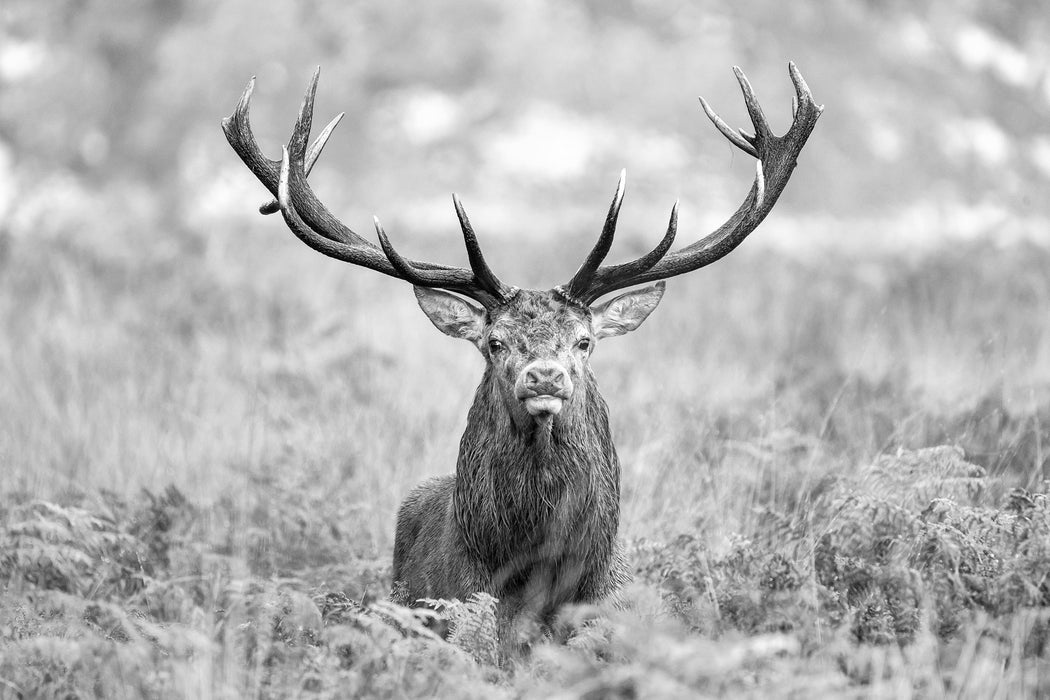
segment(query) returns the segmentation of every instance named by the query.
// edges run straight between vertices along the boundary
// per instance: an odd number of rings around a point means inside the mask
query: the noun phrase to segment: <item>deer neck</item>
[[[513,413],[508,403],[516,399],[507,399],[491,372],[487,372],[477,390],[474,402],[468,414],[467,426],[461,442],[458,468],[465,468],[464,477],[479,469],[492,470],[515,475],[526,482],[531,476],[542,480],[554,478],[570,479],[579,472],[592,472],[594,467],[613,466],[616,461],[609,423],[607,405],[598,390],[593,375],[589,373],[569,405],[544,427],[529,418],[523,419]]]
[[[556,417],[545,435],[542,427],[516,421],[508,409],[493,378],[487,373],[478,389],[460,445],[454,501],[457,522],[468,546],[484,559],[495,564],[520,555],[521,551],[548,542],[574,540],[600,532],[614,536],[618,525],[620,468],[609,426],[607,406],[591,376],[587,376],[586,390],[573,397],[573,404]]]

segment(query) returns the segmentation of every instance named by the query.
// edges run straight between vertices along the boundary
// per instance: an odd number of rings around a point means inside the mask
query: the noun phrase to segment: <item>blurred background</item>
[[[698,109],[696,95],[703,94],[732,125],[749,123],[729,66],[740,65],[750,77],[775,127],[787,128],[792,90],[785,64],[794,59],[828,110],[777,217],[777,230],[756,240],[801,245],[818,232],[835,231],[834,240],[863,247],[914,244],[946,235],[1037,235],[1050,205],[1040,194],[1050,174],[1048,13],[1040,2],[921,2],[749,3],[746,8],[711,2],[486,3],[461,0],[420,9],[415,3],[255,2],[34,2],[11,0],[1,11],[0,214],[7,237],[50,238],[75,225],[83,242],[125,249],[126,232],[137,225],[208,239],[237,226],[265,227],[242,203],[260,190],[225,146],[216,121],[229,113],[250,75],[259,76],[254,112],[257,134],[270,154],[279,154],[311,71],[323,65],[317,118],[348,112],[315,177],[317,188],[350,225],[366,229],[372,212],[397,220],[413,238],[447,234],[449,192],[456,189],[476,213],[488,238],[525,235],[533,245],[573,229],[594,227],[621,166],[632,174],[628,231],[657,235],[675,197],[683,198],[683,222],[704,231],[738,205],[753,168],[713,131]],[[147,256],[174,244],[160,233]]]
[[[749,124],[730,66],[745,69],[777,133],[791,123],[788,59],[796,62],[825,111],[776,210],[741,248],[720,264],[672,282],[662,307],[639,333],[601,347],[593,363],[616,420],[630,504],[659,511],[666,499],[631,496],[655,475],[738,459],[767,468],[783,453],[818,454],[845,466],[897,447],[959,442],[976,461],[1031,483],[1045,477],[1050,378],[1048,217],[1050,213],[1050,12],[1044,2],[875,1],[723,3],[656,0],[387,2],[142,0],[4,0],[0,19],[0,485],[32,494],[91,487],[128,491],[174,483],[203,499],[253,480],[305,475],[341,493],[347,508],[379,515],[359,520],[382,549],[399,499],[422,476],[450,471],[481,363],[472,349],[434,333],[404,284],[324,258],[297,242],[279,219],[256,212],[269,196],[228,147],[219,127],[254,74],[253,128],[265,153],[279,155],[314,66],[323,66],[315,120],[347,112],[310,179],[317,193],[346,224],[371,239],[371,214],[378,214],[402,253],[443,263],[466,264],[449,193],[459,193],[499,275],[517,285],[548,288],[569,278],[597,236],[621,167],[630,171],[614,259],[638,255],[659,239],[675,198],[681,198],[680,242],[695,240],[723,222],[748,193],[755,166],[711,127],[696,102],[701,93],[732,126]]]

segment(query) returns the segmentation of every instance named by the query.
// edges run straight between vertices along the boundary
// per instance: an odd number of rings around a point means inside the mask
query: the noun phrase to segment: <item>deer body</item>
[[[291,137],[280,161],[265,158],[254,138],[247,113],[255,79],[249,83],[233,115],[222,122],[227,139],[246,165],[277,199],[259,208],[264,215],[280,211],[286,224],[299,239],[322,254],[412,283],[421,308],[442,333],[470,342],[482,353],[487,366],[469,413],[454,476],[428,480],[407,495],[398,517],[394,556],[395,597],[409,605],[421,598],[463,598],[482,590],[500,599],[503,619],[525,612],[546,619],[563,603],[592,601],[607,595],[625,580],[626,572],[615,542],[619,524],[620,467],[609,429],[608,412],[588,364],[596,341],[635,330],[663,298],[664,282],[626,292],[599,305],[594,302],[612,292],[691,272],[725,257],[759,225],[777,201],[821,112],[796,66],[788,64],[796,94],[791,128],[781,137],[772,133],[746,76],[734,67],[755,134],[732,130],[701,97],[703,111],[733,145],[756,159],[755,181],[740,208],[715,232],[671,253],[677,230],[677,202],[662,240],[646,256],[618,265],[602,265],[612,244],[625,184],[623,173],[597,243],[569,283],[544,291],[518,289],[502,283],[488,266],[460,200],[453,195],[471,269],[409,260],[397,252],[376,218],[378,247],[344,225],[317,199],[306,179],[341,114],[308,146],[318,74],[310,84]]]
[[[527,610],[545,617],[562,603],[598,600],[627,579],[615,547],[619,518],[620,467],[608,423],[608,409],[588,368],[582,367],[569,406],[550,419],[549,425],[535,420],[515,420],[514,412],[508,409],[496,368],[489,366],[478,388],[461,443],[455,475],[426,481],[407,497],[399,512],[395,542],[393,579],[401,584],[397,595],[406,604],[421,598],[462,597],[480,589],[502,600],[509,611]],[[571,312],[563,302],[554,298],[532,302],[534,306],[547,306],[550,317]],[[539,323],[551,324],[551,318],[543,317]]]

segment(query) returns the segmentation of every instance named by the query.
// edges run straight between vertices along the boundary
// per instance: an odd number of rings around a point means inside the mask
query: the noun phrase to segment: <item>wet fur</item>
[[[406,605],[423,598],[465,598],[475,591],[485,591],[500,599],[501,618],[510,619],[524,613],[544,621],[563,603],[596,601],[614,591],[629,578],[615,543],[619,524],[620,466],[610,432],[607,408],[585,359],[571,369],[577,387],[570,404],[545,427],[523,415],[519,402],[508,400],[507,387],[511,372],[501,373],[498,363],[490,361],[475,396],[461,444],[455,475],[428,480],[412,491],[402,504],[398,517],[394,556],[395,599]],[[567,312],[565,300],[548,294],[519,301],[510,322],[537,326],[541,330],[529,329],[528,340],[538,344],[535,352],[557,353],[558,334],[550,329],[589,320],[589,310]]]

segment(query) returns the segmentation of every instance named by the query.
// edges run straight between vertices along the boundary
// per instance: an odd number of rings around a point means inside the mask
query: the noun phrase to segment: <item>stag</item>
[[[481,590],[500,599],[501,619],[527,614],[544,621],[564,603],[597,601],[627,580],[627,571],[618,547],[620,465],[610,432],[607,408],[588,363],[597,341],[634,331],[651,313],[664,295],[664,279],[691,272],[719,260],[739,245],[765,218],[779,198],[822,111],[793,62],[788,70],[795,89],[792,125],[782,137],[771,131],[750,83],[739,68],[734,68],[755,133],[732,130],[701,97],[702,110],[731,144],[756,159],[755,180],[743,203],[718,230],[674,252],[669,252],[677,232],[678,203],[673,206],[664,236],[654,249],[637,259],[612,266],[602,264],[611,248],[625,186],[623,172],[597,242],[571,280],[544,292],[505,285],[489,268],[459,197],[452,195],[471,269],[408,259],[394,248],[378,219],[374,220],[379,247],[338,221],[313,192],[306,178],[342,114],[309,143],[318,73],[313,76],[281,161],[264,157],[249,126],[249,104],[255,81],[251,79],[232,116],[222,121],[225,135],[236,153],[276,199],[261,206],[261,213],[281,213],[287,226],[303,243],[328,256],[409,282],[424,313],[442,333],[468,341],[480,351],[486,363],[462,437],[455,474],[425,481],[405,498],[398,514],[393,561],[394,597],[407,605],[423,598],[462,598]],[[650,282],[656,283],[595,304],[603,295]]]

